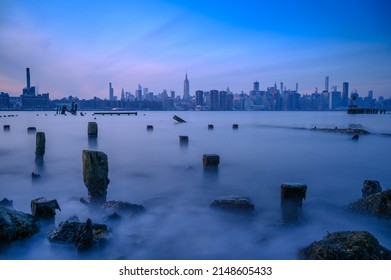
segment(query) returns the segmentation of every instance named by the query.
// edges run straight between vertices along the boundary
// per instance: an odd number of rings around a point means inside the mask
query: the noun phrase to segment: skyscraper
[[[190,92],[189,87],[189,83],[187,75],[187,72],[185,78],[184,83],[183,98],[185,100],[190,100],[191,98],[189,92]]]
[[[344,82],[343,84],[342,95],[342,105],[343,107],[347,107],[349,103],[349,84],[348,82]]]
[[[329,92],[329,76],[326,76],[325,79],[325,90],[323,91],[328,92]]]
[[[114,93],[111,82],[109,82],[109,100],[112,101],[114,100]]]
[[[27,91],[30,92],[30,85],[31,87],[30,82],[30,69],[28,68],[26,68],[26,73],[27,87]]]

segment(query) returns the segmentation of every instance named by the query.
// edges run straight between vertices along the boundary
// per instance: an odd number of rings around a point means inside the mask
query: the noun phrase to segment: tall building
[[[184,83],[183,98],[185,100],[190,100],[191,98],[189,92],[190,94],[189,83],[187,75],[187,72],[185,78]]]
[[[343,107],[347,107],[349,104],[349,84],[348,82],[344,82],[343,84],[342,93],[342,105]]]
[[[329,92],[329,76],[326,76],[325,79],[325,90],[323,91],[328,92]]]
[[[109,83],[109,100],[112,101],[114,100],[114,92],[112,87],[112,83],[110,81]]]
[[[220,105],[219,96],[219,91],[217,90],[211,90],[210,93],[210,109],[213,111],[219,110]]]
[[[204,92],[202,90],[198,90],[195,92],[196,98],[196,106],[203,106],[204,104]]]
[[[257,81],[255,81],[253,85],[253,90],[255,94],[258,93],[259,93],[259,82]]]

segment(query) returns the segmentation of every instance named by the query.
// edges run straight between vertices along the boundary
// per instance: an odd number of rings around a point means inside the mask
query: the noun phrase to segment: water
[[[391,137],[382,134],[391,132],[391,115],[348,115],[343,112],[139,112],[138,116],[96,116],[96,121],[89,111],[86,116],[55,116],[53,112],[2,112],[2,115],[15,114],[19,116],[0,118],[1,127],[7,123],[11,127],[9,132],[0,131],[0,198],[12,199],[17,210],[30,213],[30,200],[43,196],[57,199],[62,211],[57,213],[54,225],[43,225],[39,233],[30,238],[0,247],[0,259],[262,259],[297,259],[299,250],[330,232],[342,230],[367,230],[376,236],[383,246],[391,248],[390,224],[377,220],[353,216],[342,211],[343,206],[361,197],[361,189],[364,179],[378,180],[384,189],[391,186],[390,165],[391,152],[389,148]],[[72,246],[49,243],[47,234],[55,225],[75,214],[84,222],[89,216],[96,222],[102,222],[79,201],[80,197],[87,197],[87,191],[82,178],[82,149],[91,149],[106,152],[109,160],[109,173],[108,200],[120,200],[144,205],[147,210],[145,214],[111,224],[114,238],[107,246],[91,253],[79,255]],[[281,226],[280,187],[283,182],[302,182],[308,185],[307,197],[303,204],[303,224],[296,226]],[[249,217],[216,211],[208,207],[212,200],[227,195],[249,196],[255,205],[256,215]],[[361,136],[358,142],[350,140],[351,135],[315,131],[297,128],[346,127],[350,125],[358,125],[373,134]],[[42,167],[35,164],[35,134],[26,133],[30,125],[46,133],[46,151]],[[217,173],[203,172],[202,157],[206,153],[220,154],[221,160]],[[87,123],[95,120],[100,128],[97,143],[88,142]],[[179,135],[189,135],[189,146],[179,146]],[[176,113],[188,122],[179,124],[171,118]],[[32,181],[31,172],[41,173],[41,180]],[[232,130],[232,123],[239,123],[239,130]],[[148,124],[155,126],[153,131],[145,130]],[[214,124],[214,130],[208,130],[208,124]]]

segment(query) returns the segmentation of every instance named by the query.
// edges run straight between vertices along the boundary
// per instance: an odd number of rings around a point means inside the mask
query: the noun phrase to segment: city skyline
[[[391,7],[387,1],[331,1],[324,5],[317,5],[307,0],[295,4],[279,1],[272,3],[261,1],[241,1],[241,5],[219,1],[206,2],[148,1],[137,3],[125,1],[91,3],[87,1],[68,1],[64,2],[42,1],[4,1],[0,14],[0,90],[17,96],[25,86],[24,69],[28,67],[35,71],[30,82],[41,92],[49,92],[52,99],[70,95],[88,99],[94,97],[107,98],[107,83],[112,83],[115,92],[120,93],[122,88],[133,93],[140,83],[156,94],[164,90],[175,91],[177,95],[183,96],[183,77],[187,72],[191,85],[190,95],[194,96],[196,90],[225,90],[228,86],[234,93],[249,92],[254,81],[259,81],[261,89],[283,82],[287,89],[295,90],[297,82],[302,95],[323,90],[324,77],[328,75],[330,89],[336,85],[341,92],[344,81],[349,83],[351,92],[356,88],[364,97],[371,90],[374,98],[391,96],[391,35],[388,29],[391,20],[387,14]]]

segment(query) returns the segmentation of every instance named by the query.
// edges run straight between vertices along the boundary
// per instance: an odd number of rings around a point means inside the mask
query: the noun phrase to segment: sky
[[[329,76],[330,88],[335,85],[340,92],[343,82],[349,82],[349,91],[356,89],[361,96],[366,96],[371,89],[376,97],[391,97],[391,0],[332,0],[326,1],[298,0],[294,1],[268,0],[214,1],[142,0],[91,1],[83,0],[0,0],[0,91],[19,96],[26,85],[26,67],[30,68],[31,84],[37,86],[40,94],[49,92],[51,99],[74,96],[84,99],[98,97],[103,99],[109,97],[109,81],[113,86],[115,95],[120,96],[121,89],[134,93],[139,84],[157,94],[165,90],[174,90],[177,95],[183,96],[183,82],[187,72],[192,96],[196,90],[225,90],[228,86],[233,93],[249,92],[257,80],[262,90],[282,82],[286,88],[294,90],[297,82],[300,94],[308,94],[325,89],[325,76]]]

